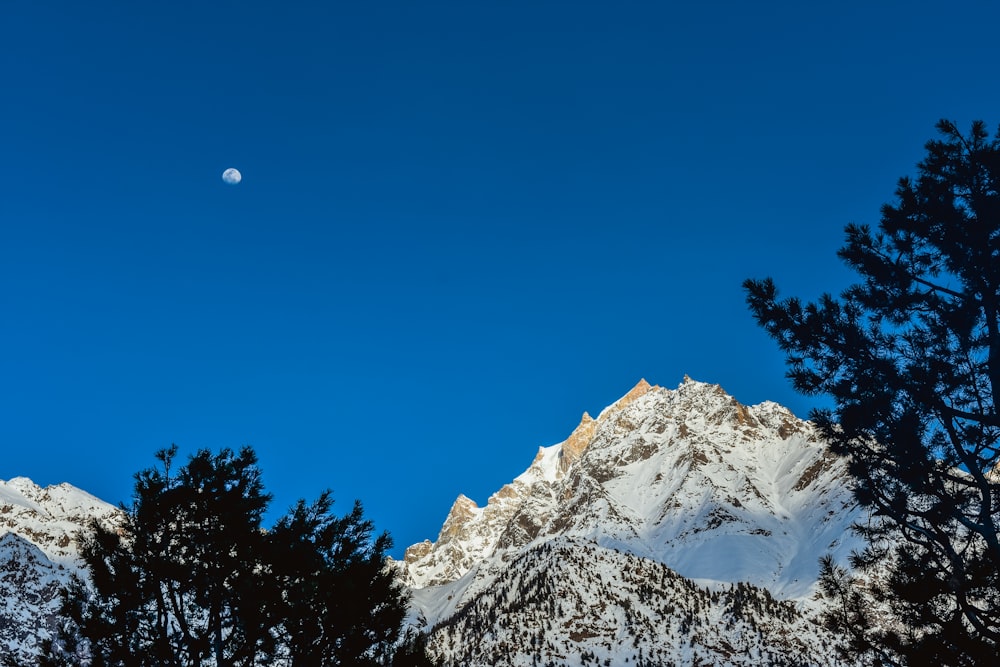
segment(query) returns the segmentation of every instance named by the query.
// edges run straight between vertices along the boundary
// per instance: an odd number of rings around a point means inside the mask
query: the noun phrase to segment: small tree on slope
[[[827,295],[807,305],[794,298],[780,299],[772,280],[746,280],[747,301],[756,320],[775,338],[787,356],[788,374],[796,389],[810,395],[825,394],[833,398],[835,409],[814,411],[812,417],[836,451],[849,457],[859,503],[871,509],[871,521],[855,528],[867,539],[868,547],[853,558],[861,572],[882,562],[888,577],[867,590],[829,562],[824,565],[826,589],[844,604],[829,620],[853,634],[850,651],[882,664],[993,665],[1000,649],[1000,477],[1000,419],[994,399],[1000,388],[1000,133],[990,139],[983,122],[976,122],[965,136],[949,121],[938,123],[942,139],[928,142],[916,179],[901,178],[896,191],[897,202],[883,206],[878,232],[853,224],[846,227],[846,244],[837,254],[862,277],[837,299]],[[867,597],[888,609],[892,622],[864,630]]]

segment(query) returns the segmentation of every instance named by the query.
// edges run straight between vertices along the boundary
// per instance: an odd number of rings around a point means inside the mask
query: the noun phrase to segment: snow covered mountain
[[[745,407],[718,386],[686,379],[673,391],[642,382],[593,419],[588,414],[564,442],[540,449],[526,471],[492,495],[483,508],[462,495],[455,501],[436,540],[413,545],[395,566],[413,593],[413,624],[430,632],[430,648],[448,667],[600,665],[837,665],[833,638],[816,623],[818,558],[828,552],[841,562],[856,544],[847,527],[860,517],[851,496],[845,462],[832,455],[811,426],[774,402]],[[0,655],[30,656],[53,625],[60,589],[78,568],[76,533],[93,519],[114,522],[118,509],[66,484],[43,489],[23,477],[0,483]]]
[[[527,470],[491,496],[484,508],[462,495],[455,501],[436,541],[411,545],[398,567],[413,592],[417,624],[431,631],[431,648],[450,665],[619,664],[835,664],[829,636],[814,622],[819,556],[831,552],[841,562],[855,545],[847,529],[858,516],[850,491],[845,462],[832,455],[811,426],[774,402],[744,407],[718,386],[687,379],[674,391],[641,383],[594,419],[585,413],[580,424],[564,443],[541,448]]]
[[[27,478],[20,477],[5,481],[0,480],[0,655],[15,656],[25,659],[35,654],[39,641],[49,636],[60,603],[59,593],[74,572],[79,572],[77,533],[88,525],[91,520],[113,521],[118,514],[118,509],[68,484],[40,488]]]

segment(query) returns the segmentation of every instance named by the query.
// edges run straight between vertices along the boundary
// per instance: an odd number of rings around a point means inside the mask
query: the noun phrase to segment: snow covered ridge
[[[120,515],[120,509],[68,484],[63,484],[41,488],[25,477],[19,477],[6,481],[0,480],[0,654],[18,656],[26,660],[35,654],[38,642],[48,636],[55,623],[55,615],[60,605],[59,592],[68,582],[71,574],[80,570],[76,537],[92,520],[113,521]]]
[[[852,498],[845,462],[832,455],[810,424],[773,402],[745,407],[718,386],[686,379],[673,391],[642,382],[594,418],[587,415],[563,443],[541,448],[526,470],[491,496],[484,508],[462,495],[456,500],[436,540],[413,545],[396,567],[413,594],[412,622],[431,633],[430,647],[448,667],[678,664],[835,666],[832,637],[815,621],[819,603],[814,596],[820,556],[831,551],[841,563],[857,544],[847,529],[860,516]],[[94,518],[114,522],[119,509],[67,484],[42,489],[24,477],[0,482],[0,654],[31,658],[55,621],[59,590],[78,567],[76,534]]]
[[[402,569],[409,586],[419,588],[452,582],[489,557],[557,536],[582,537],[667,564],[685,577],[729,583],[742,581],[764,586],[779,598],[807,597],[818,573],[817,557],[829,551],[843,557],[850,549],[846,530],[855,517],[845,463],[832,455],[810,424],[773,402],[744,407],[717,386],[687,379],[673,391],[642,382],[593,420],[587,415],[565,442],[541,449],[528,469],[490,497],[484,508],[462,495],[455,502],[436,541],[417,544],[407,549]]]
[[[704,643],[692,654],[672,653],[676,638],[647,636],[635,619],[625,629],[599,624],[587,596],[607,599],[611,589],[633,606],[670,592],[625,586],[620,578],[604,576],[601,563],[626,561],[642,568],[665,568],[695,588],[720,595],[738,585],[752,598],[763,596],[788,605],[787,632],[804,632],[822,647],[831,640],[813,621],[819,556],[831,552],[840,563],[857,543],[847,530],[858,517],[844,461],[831,454],[812,426],[773,402],[744,407],[719,386],[686,379],[673,391],[642,382],[593,420],[588,414],[564,443],[541,448],[528,469],[490,497],[484,508],[462,495],[456,500],[436,540],[411,546],[398,567],[413,592],[416,622],[433,631],[431,646],[451,665],[531,665],[533,646],[549,646],[551,660],[579,664],[585,655],[601,656],[598,646],[621,643],[623,636],[666,659],[689,663],[695,655],[713,664],[756,664],[722,658]],[[510,600],[493,600],[484,613],[483,604],[505,582],[524,579],[525,556],[558,543],[555,553],[580,552],[576,566],[559,575],[569,577],[574,595],[585,600],[571,622],[550,628],[525,646],[507,631],[515,620],[505,611]],[[746,650],[758,657],[772,650],[794,662],[799,648],[771,646],[768,633],[758,633]],[[463,618],[472,617],[483,634],[476,656],[458,648],[473,635]],[[701,603],[706,618],[726,618],[726,602]],[[734,648],[748,630],[733,618],[727,640]],[[830,664],[830,652],[818,649],[806,664]],[[620,665],[631,654],[619,653],[601,658]],[[587,641],[561,643],[566,636],[587,637]],[[481,618],[494,619],[485,629]]]
[[[473,666],[594,665],[704,665],[754,667],[762,665],[812,665],[828,667],[838,666],[833,637],[794,602],[774,599],[767,590],[742,583],[711,587],[700,586],[658,562],[572,538],[556,538],[525,550],[456,612],[435,626],[430,648],[449,665]]]
[[[13,533],[33,544],[54,564],[75,569],[79,567],[78,550],[75,536],[93,520],[112,521],[122,513],[120,509],[66,483],[42,488],[23,476],[6,481],[0,480],[0,534]]]

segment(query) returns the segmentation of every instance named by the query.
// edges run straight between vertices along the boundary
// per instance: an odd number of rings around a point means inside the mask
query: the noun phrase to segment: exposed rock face
[[[118,509],[68,484],[41,488],[26,478],[15,478],[5,482],[0,480],[0,607],[0,654],[14,656],[26,661],[35,654],[39,641],[49,636],[60,604],[59,593],[79,567],[77,534],[93,520],[112,522],[120,515]]]
[[[720,387],[687,379],[674,391],[641,382],[593,420],[588,414],[564,443],[541,448],[527,470],[490,497],[482,509],[463,496],[456,502],[436,542],[412,546],[400,568],[405,581],[414,589],[419,619],[434,630],[432,644],[448,664],[530,665],[531,650],[485,644],[479,653],[500,660],[493,663],[453,648],[472,637],[455,618],[468,618],[504,582],[524,577],[514,570],[526,555],[552,543],[576,553],[577,570],[562,575],[584,600],[609,596],[589,588],[599,576],[587,563],[621,561],[616,553],[667,568],[692,584],[694,580],[715,590],[735,584],[788,603],[797,623],[806,623],[815,641],[831,641],[808,617],[821,554],[831,552],[842,561],[854,543],[846,530],[856,515],[844,462],[831,454],[811,426],[774,402],[744,407]],[[557,629],[537,640],[553,647],[550,656],[564,656],[572,662],[606,644],[621,642],[620,630],[597,630],[585,608],[566,632],[585,639],[567,645]],[[513,621],[498,610],[486,614],[495,624],[479,628],[483,637],[499,637]],[[645,647],[673,660],[688,660],[661,644]],[[757,653],[773,650],[764,632],[755,640]],[[829,654],[820,650],[806,664],[829,664]],[[716,664],[755,664],[751,662],[720,662],[717,657],[705,659]],[[623,656],[604,653],[616,665]]]
[[[566,441],[562,444],[560,462],[560,472],[565,473],[572,462],[577,460],[590,443],[593,437],[597,424],[588,413],[584,412],[580,423]],[[536,461],[545,454],[540,450],[536,457]]]

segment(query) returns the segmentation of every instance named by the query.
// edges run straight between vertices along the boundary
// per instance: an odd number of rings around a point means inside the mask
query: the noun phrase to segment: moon
[[[222,180],[229,185],[234,185],[240,183],[242,179],[241,173],[236,168],[227,168],[222,175]]]

